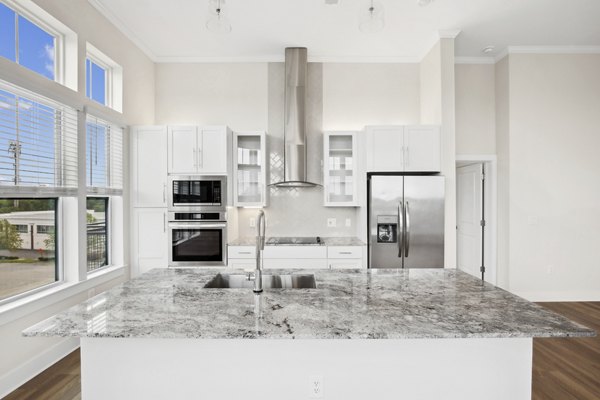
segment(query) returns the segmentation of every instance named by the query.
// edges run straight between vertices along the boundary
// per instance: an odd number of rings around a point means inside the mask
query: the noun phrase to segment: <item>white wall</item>
[[[377,64],[325,63],[323,67],[323,130],[361,130],[366,125],[391,125],[418,124],[420,117],[420,107],[419,64]]]
[[[234,130],[267,130],[267,63],[215,63],[193,64],[156,64],[156,124],[165,124],[227,125]]]
[[[3,59],[2,77],[16,77],[18,82],[29,82],[34,86],[38,85],[47,96],[49,92],[58,99],[64,99],[81,104],[90,104],[85,97],[85,44],[87,40],[123,67],[124,73],[123,113],[121,117],[112,111],[106,114],[117,116],[126,124],[150,124],[154,122],[154,64],[141,51],[102,16],[85,0],[34,0],[38,5],[77,33],[78,37],[79,91],[76,93],[62,86],[38,77],[32,73]],[[68,295],[55,294],[34,304],[35,312],[13,318],[4,313],[0,319],[0,338],[2,353],[0,360],[0,397],[33,376],[26,374],[37,374],[36,367],[42,368],[46,366],[39,363],[41,359],[56,360],[62,356],[61,351],[71,348],[71,341],[60,338],[22,338],[21,331],[25,328],[87,298],[89,294],[107,289],[121,282],[129,276],[126,271],[121,277],[104,282],[94,284],[90,282],[81,285],[81,289],[71,288]],[[124,259],[128,260],[128,213],[125,209],[125,254]],[[126,204],[128,196],[128,174],[125,174],[125,191],[124,195]],[[127,159],[123,168],[128,169]],[[128,154],[126,146],[123,153]]]
[[[455,118],[455,82],[454,59],[454,39],[440,39],[423,59],[420,65],[420,83],[421,123],[441,125],[442,139],[442,168],[441,173],[445,178],[445,261],[445,268],[455,268],[456,264],[456,179]]]
[[[495,65],[495,108],[496,116],[495,121],[497,160],[498,160],[497,181],[497,191],[498,195],[497,204],[498,208],[497,231],[498,238],[497,245],[497,285],[505,289],[509,289],[509,243],[508,243],[510,228],[508,214],[509,216],[509,199],[510,179],[509,162],[510,158],[509,145],[510,110],[509,103],[510,99],[508,57],[505,57]]]
[[[535,300],[600,300],[600,188],[598,184],[600,131],[600,55],[509,55],[510,88],[509,135],[509,167],[510,171],[509,208],[509,272],[510,290]]]
[[[456,84],[456,154],[468,155],[496,154],[495,119],[495,66],[491,64],[457,64],[455,68]]]

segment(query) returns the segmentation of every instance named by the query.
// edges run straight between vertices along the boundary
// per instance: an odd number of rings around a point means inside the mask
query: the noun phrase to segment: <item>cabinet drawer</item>
[[[339,259],[358,259],[362,258],[363,251],[362,246],[329,246],[328,249],[328,258]]]
[[[328,267],[327,259],[299,259],[264,259],[263,264],[264,268],[269,269],[273,268],[274,269],[327,269]]]
[[[330,269],[358,269],[363,268],[362,259],[329,259],[328,264]]]
[[[327,259],[327,248],[324,246],[289,246],[281,245],[279,246],[265,246],[263,254],[264,259]]]
[[[248,259],[228,259],[228,267],[242,269],[250,269],[250,268],[254,269],[256,266],[256,261]]]
[[[256,250],[255,246],[228,246],[228,258],[233,259],[252,259],[256,258]]]

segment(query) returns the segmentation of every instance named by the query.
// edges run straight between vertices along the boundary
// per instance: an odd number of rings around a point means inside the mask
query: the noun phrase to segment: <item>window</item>
[[[57,38],[55,34],[49,32],[27,18],[14,11],[0,2],[0,29],[2,44],[0,47],[0,55],[52,80],[56,80],[56,46]]]
[[[88,43],[87,45],[86,68],[86,96],[96,102],[114,109],[120,112],[122,111],[122,76],[123,72],[122,67],[95,47]]]
[[[0,0],[0,56],[10,60],[49,79],[53,80],[68,87],[73,90],[77,90],[78,84],[78,42],[76,33],[31,0]]]
[[[58,194],[77,191],[77,116],[76,111],[68,107],[1,82],[0,83],[0,186],[15,186],[23,190],[28,187],[30,192],[40,193],[44,191]]]
[[[56,255],[57,241],[55,230],[57,223],[57,208],[58,198],[16,198],[12,199],[2,198],[0,202],[0,301],[10,297],[36,289],[55,282],[59,280]],[[46,232],[39,232],[43,226]],[[32,228],[37,225],[37,231]]]
[[[27,233],[29,232],[29,228],[28,225],[14,225],[16,232],[21,233]]]
[[[123,129],[115,125],[101,120],[92,116],[88,116],[86,126],[87,137],[86,150],[86,162],[87,182],[88,192],[121,195],[123,182],[122,172],[123,166],[122,156],[123,136]]]
[[[39,234],[54,234],[54,226],[50,225],[37,225],[36,227],[38,235]]]
[[[87,271],[91,272],[102,267],[109,265],[108,248],[108,231],[107,220],[109,199],[105,197],[87,197]]]
[[[91,99],[103,105],[106,105],[107,79],[107,70],[88,58],[86,61],[86,96]]]

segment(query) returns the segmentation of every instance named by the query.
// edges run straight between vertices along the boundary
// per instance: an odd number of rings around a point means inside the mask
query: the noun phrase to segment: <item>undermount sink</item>
[[[316,282],[313,274],[288,274],[286,275],[262,275],[262,283],[264,289],[316,289]],[[248,279],[248,275],[238,274],[218,274],[206,284],[203,288],[214,288],[218,289],[233,288],[245,288],[252,289],[254,286],[254,282]]]

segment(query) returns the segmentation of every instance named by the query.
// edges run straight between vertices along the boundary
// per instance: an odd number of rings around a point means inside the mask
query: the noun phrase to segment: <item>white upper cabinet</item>
[[[230,133],[227,127],[211,127],[203,128],[192,126],[173,126],[168,128],[168,172],[171,174],[194,174],[217,175],[224,175],[228,173],[228,167],[230,140]]]
[[[441,171],[441,141],[440,128],[437,126],[405,126],[404,131],[404,171],[409,172],[437,172]]]
[[[167,146],[167,131],[166,127],[156,126],[141,126],[132,128],[131,164],[132,177],[132,199],[134,207],[167,207],[167,153],[165,150]]]
[[[404,130],[402,126],[393,126],[389,127],[381,126],[370,126],[365,128],[367,138],[367,172],[393,172],[402,171],[404,162],[403,157],[403,138]]]
[[[231,133],[227,127],[208,127],[206,128],[199,128],[198,145],[198,172],[203,174],[212,175],[210,174],[219,175],[228,173],[228,160],[230,160]]]
[[[356,132],[325,132],[324,137],[324,205],[329,207],[358,206],[358,164],[357,139]]]
[[[367,172],[441,172],[441,135],[439,126],[370,126],[365,128],[367,143]]]
[[[235,132],[234,136],[233,157],[234,161],[233,170],[233,178],[234,206],[240,207],[245,206],[253,206],[264,207],[267,205],[266,174],[266,133],[262,131],[260,132]]]
[[[178,126],[168,128],[168,154],[169,164],[168,173],[192,174],[197,172],[198,130],[196,126]]]

